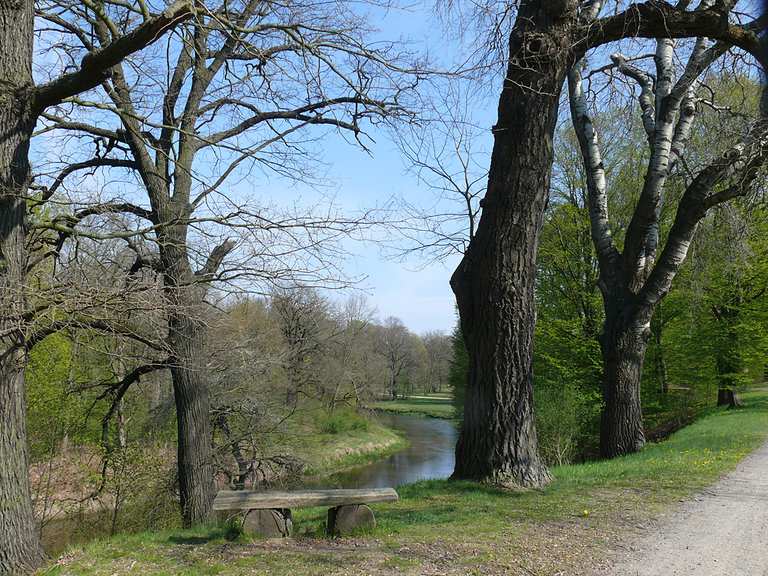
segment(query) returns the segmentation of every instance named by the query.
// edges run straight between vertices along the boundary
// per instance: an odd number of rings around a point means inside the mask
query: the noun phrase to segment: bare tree
[[[30,313],[26,307],[25,294],[28,260],[25,223],[30,175],[29,145],[36,122],[46,109],[97,86],[110,68],[131,54],[146,47],[178,23],[191,15],[191,3],[175,2],[159,14],[152,14],[147,7],[140,16],[140,24],[123,34],[116,34],[100,48],[88,50],[79,64],[47,83],[35,85],[32,76],[35,3],[26,0],[2,4],[0,11],[3,33],[0,37],[0,132],[0,285],[0,420],[3,424],[0,434],[0,499],[5,503],[0,509],[0,574],[18,574],[33,569],[42,557],[38,535],[33,516],[30,498],[26,441],[24,372],[27,346],[24,324]]]
[[[396,400],[398,395],[398,388],[401,376],[412,363],[410,333],[400,319],[391,316],[386,318],[380,330],[381,346],[380,352],[386,360],[388,372],[388,391],[391,396],[392,400]]]
[[[481,165],[479,160],[485,153],[482,144],[483,129],[472,122],[469,96],[450,83],[445,89],[445,98],[439,98],[426,113],[419,126],[397,133],[397,141],[409,171],[433,193],[425,207],[423,198],[400,198],[398,210],[403,216],[394,228],[396,240],[395,253],[402,258],[415,253],[423,254],[431,261],[443,261],[452,256],[463,255],[475,233],[481,210],[480,202],[484,193],[488,175],[486,167]]]
[[[640,379],[654,312],[671,287],[673,279],[685,260],[698,224],[713,207],[748,193],[768,155],[768,120],[761,115],[744,135],[721,155],[712,159],[695,174],[691,173],[696,163],[686,162],[686,149],[704,97],[703,88],[699,86],[701,76],[710,65],[728,51],[729,45],[699,37],[684,60],[672,39],[659,39],[656,44],[653,71],[644,70],[641,62],[630,63],[623,54],[614,54],[611,58],[616,69],[639,85],[639,109],[647,137],[649,157],[642,189],[625,234],[623,250],[618,249],[612,237],[607,202],[609,183],[604,169],[603,154],[582,81],[583,62],[577,63],[568,75],[572,119],[579,141],[586,173],[592,237],[600,267],[599,284],[604,301],[605,319],[600,339],[603,358],[603,377],[604,407],[601,430],[601,454],[610,457],[639,450],[645,443],[640,400]],[[679,168],[686,187],[680,199],[672,227],[664,243],[660,238],[662,204],[675,202],[670,186]],[[712,3],[703,1],[698,11],[707,10]],[[675,63],[678,59],[684,62],[679,75]]]
[[[305,288],[284,289],[271,297],[272,308],[277,312],[280,328],[287,347],[285,366],[288,377],[285,404],[293,410],[297,406],[300,394],[308,395],[320,385],[319,374],[320,357],[329,335],[325,326],[328,314],[328,302],[313,290]]]
[[[104,98],[94,101],[78,100],[45,117],[48,131],[94,145],[93,155],[67,164],[42,190],[49,197],[69,177],[98,168],[130,170],[128,194],[83,199],[84,209],[50,223],[75,235],[90,235],[95,217],[124,212],[135,217],[135,225],[121,234],[136,253],[136,267],[152,267],[163,280],[168,308],[168,343],[178,416],[178,457],[181,504],[185,526],[206,520],[210,513],[214,490],[210,447],[209,402],[201,310],[211,283],[280,282],[316,283],[336,278],[336,264],[323,247],[360,226],[360,218],[342,218],[331,209],[310,217],[303,206],[282,213],[270,211],[269,202],[259,202],[236,190],[235,180],[245,181],[259,170],[298,180],[310,179],[307,161],[312,156],[307,128],[345,132],[364,146],[364,126],[403,114],[405,96],[418,80],[418,74],[390,45],[368,43],[364,21],[345,3],[288,2],[201,3],[194,21],[184,25],[161,50],[124,65],[114,66],[104,81]],[[49,17],[49,23],[72,41],[61,56],[65,61],[90,48],[90,42],[103,47],[127,25],[117,9],[107,4],[101,9],[76,11],[76,18]]]
[[[364,405],[369,396],[372,382],[371,374],[374,362],[373,340],[370,336],[375,311],[369,305],[363,294],[353,294],[336,309],[335,317],[338,328],[330,343],[332,353],[329,357],[325,376],[331,384],[333,390],[326,403],[329,410],[333,411],[338,404],[344,403],[359,407]]]
[[[452,359],[452,350],[450,337],[439,331],[431,331],[422,335],[421,339],[426,350],[426,358],[427,362],[426,371],[425,391],[434,392],[441,392],[447,383],[450,366]]]

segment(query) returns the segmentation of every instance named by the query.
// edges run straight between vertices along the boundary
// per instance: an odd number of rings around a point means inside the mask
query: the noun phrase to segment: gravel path
[[[741,462],[735,471],[685,504],[625,550],[617,554],[612,569],[601,573],[606,576],[768,576],[768,443]]]

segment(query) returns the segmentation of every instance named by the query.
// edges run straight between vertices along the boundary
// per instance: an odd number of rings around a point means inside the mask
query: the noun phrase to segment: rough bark
[[[178,439],[177,443],[180,502],[184,526],[190,526],[205,522],[210,518],[215,491],[212,452],[212,433],[210,421],[210,403],[208,385],[203,363],[205,334],[198,320],[183,314],[171,314],[169,321],[169,344],[173,352],[171,371],[177,415]]]
[[[570,63],[567,59],[570,47],[567,20],[550,16],[539,3],[524,3],[520,8],[516,26],[510,37],[510,62],[499,103],[487,192],[482,204],[483,212],[476,234],[451,281],[459,309],[462,331],[471,361],[465,399],[463,424],[456,450],[456,465],[452,478],[478,480],[506,486],[533,487],[549,483],[550,476],[538,453],[533,403],[532,344],[536,316],[533,296],[536,253],[549,186],[553,154],[553,134],[557,118],[559,95]]]
[[[0,245],[0,575],[23,574],[38,566],[43,557],[36,523],[33,513],[28,472],[28,454],[25,405],[25,369],[27,358],[22,320],[27,259],[25,244],[25,225],[26,205],[24,200],[29,182],[29,144],[35,120],[30,103],[33,86],[31,74],[34,7],[32,1],[0,4],[0,108]]]
[[[212,506],[215,495],[211,415],[208,380],[205,368],[205,327],[201,315],[206,283],[198,284],[196,276],[191,270],[186,249],[186,226],[169,226],[163,233],[160,255],[164,272],[163,278],[169,306],[168,323],[168,346],[172,356],[171,371],[177,415],[177,458],[180,501],[183,524],[188,527],[208,521],[212,514]]]
[[[604,408],[601,419],[600,451],[602,456],[610,458],[640,450],[645,444],[640,393],[640,386],[644,359],[650,332],[648,325],[643,325],[631,305],[621,304],[623,299],[618,295],[606,299],[606,321],[600,338],[603,360],[604,376],[603,386]]]

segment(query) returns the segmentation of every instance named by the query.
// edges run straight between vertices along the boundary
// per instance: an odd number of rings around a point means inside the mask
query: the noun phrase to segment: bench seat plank
[[[379,489],[345,489],[323,490],[308,490],[291,492],[273,491],[258,492],[250,491],[235,491],[223,490],[218,492],[213,504],[213,510],[273,509],[329,506],[333,507],[347,505],[397,501],[399,496],[393,488],[383,488]]]

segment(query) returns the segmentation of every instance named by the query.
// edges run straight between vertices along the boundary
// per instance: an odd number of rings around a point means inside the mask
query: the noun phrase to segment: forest
[[[0,551],[0,574],[420,574],[595,574],[621,537],[731,472],[768,437],[768,211],[765,164],[768,157],[768,9],[754,1],[490,0],[409,5],[373,1],[19,0],[0,4]],[[243,526],[214,512],[216,492],[291,490],[359,482],[376,465],[396,468],[398,502],[375,506],[379,523],[369,532],[333,539],[323,533],[324,516],[313,508],[293,518],[306,527],[282,545],[251,538]],[[349,262],[373,256],[430,281],[434,270],[453,271],[436,290],[456,298],[430,325],[454,328],[415,330],[413,320],[378,304],[376,291]],[[424,429],[449,445],[439,468]],[[386,183],[365,172],[376,162],[392,175]],[[417,455],[434,469],[405,476]]]

